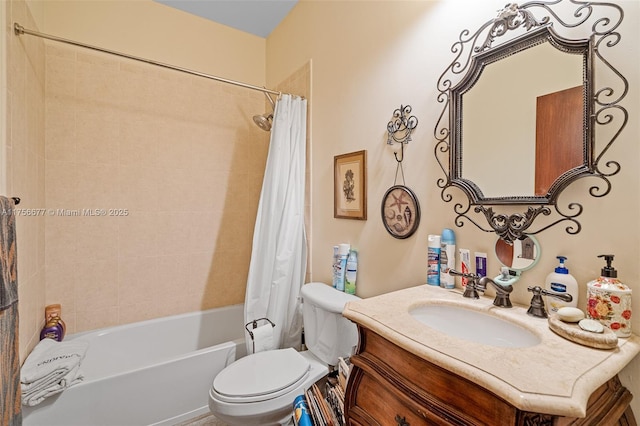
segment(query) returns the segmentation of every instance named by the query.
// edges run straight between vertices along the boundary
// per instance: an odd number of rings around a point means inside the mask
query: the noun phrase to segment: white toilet
[[[353,354],[357,341],[357,330],[355,324],[340,315],[346,303],[360,298],[338,291],[324,283],[310,283],[302,286],[304,334],[307,351],[299,352],[291,348],[266,351],[248,355],[236,361],[221,371],[215,378],[209,393],[209,408],[217,418],[231,425],[285,425],[291,423],[293,403],[295,397],[301,394],[315,382],[328,373],[329,369],[328,365],[337,365],[339,357],[347,357]]]

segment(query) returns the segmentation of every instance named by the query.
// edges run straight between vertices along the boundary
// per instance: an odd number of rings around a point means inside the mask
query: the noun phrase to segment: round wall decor
[[[394,237],[400,239],[404,239],[410,237],[417,229],[420,219],[420,207],[416,196],[409,188],[403,185],[394,185],[386,191],[382,201],[381,207],[382,221],[387,231]]]

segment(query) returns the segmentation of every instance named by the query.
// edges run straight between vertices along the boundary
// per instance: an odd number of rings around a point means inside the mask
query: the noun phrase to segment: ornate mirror
[[[436,158],[445,175],[438,183],[444,202],[454,201],[452,187],[466,194],[467,202],[455,202],[456,226],[463,226],[465,219],[487,232],[494,232],[509,245],[567,220],[566,233],[575,234],[582,228],[577,218],[584,208],[577,202],[559,204],[559,196],[566,187],[582,177],[591,176],[599,178],[589,191],[593,197],[603,197],[611,191],[610,177],[621,171],[619,163],[604,156],[626,124],[627,112],[619,103],[629,90],[627,80],[606,60],[606,51],[619,43],[620,35],[616,30],[623,18],[623,10],[615,4],[556,0],[545,2],[534,1],[521,5],[509,4],[475,32],[464,30],[452,47],[455,58],[438,80],[439,102],[445,105],[435,128]],[[595,75],[602,72],[612,75],[617,82],[611,86],[596,87]],[[609,140],[596,142],[596,134],[603,125],[611,129],[601,134]],[[533,224],[541,215],[551,217],[535,228]],[[489,226],[482,225],[476,216],[485,216]]]

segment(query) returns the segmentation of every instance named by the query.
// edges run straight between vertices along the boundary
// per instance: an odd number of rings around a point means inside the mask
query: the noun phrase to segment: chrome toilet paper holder
[[[275,325],[272,321],[265,317],[262,318],[254,319],[255,320],[249,322],[245,324],[245,328],[251,337],[253,349],[253,353],[255,353],[255,344],[254,335],[252,331],[251,332],[252,329],[256,329],[258,326],[258,321],[265,321],[269,323],[274,329]],[[251,329],[249,327],[251,324]]]

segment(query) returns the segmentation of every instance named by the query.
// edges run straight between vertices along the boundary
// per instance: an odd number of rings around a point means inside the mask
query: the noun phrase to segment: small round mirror
[[[540,247],[537,240],[531,236],[526,236],[521,239],[515,240],[512,245],[499,238],[495,246],[495,251],[498,258],[502,264],[511,270],[520,272],[530,269],[538,262],[540,255]]]

